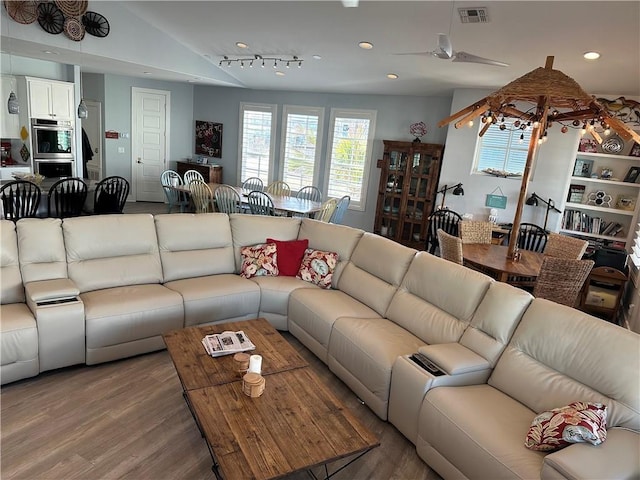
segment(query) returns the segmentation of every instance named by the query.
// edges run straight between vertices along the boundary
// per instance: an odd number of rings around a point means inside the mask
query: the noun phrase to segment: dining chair
[[[463,244],[469,243],[490,244],[492,243],[492,233],[493,223],[486,221],[481,221],[463,220],[459,222],[459,234]]]
[[[588,241],[579,239],[564,235],[551,232],[549,234],[545,249],[543,253],[547,256],[570,259],[581,259],[585,252],[588,245]]]
[[[346,211],[350,203],[350,196],[346,195],[338,200],[336,207],[328,223],[338,224],[342,224],[343,218]]]
[[[242,190],[248,193],[252,191],[264,191],[264,186],[263,181],[258,177],[248,177],[242,184]]]
[[[185,211],[185,207],[189,205],[189,200],[186,194],[177,190],[173,187],[183,186],[184,182],[181,176],[175,170],[165,170],[161,175],[161,182],[168,204],[168,213],[170,213],[175,206],[179,207],[181,213]]]
[[[15,180],[7,183],[0,188],[0,199],[2,203],[3,213],[3,218],[16,222],[22,218],[35,217],[37,212],[41,197],[41,190],[39,186],[32,182],[24,180]]]
[[[519,227],[517,244],[519,249],[533,251],[541,253],[544,251],[547,241],[547,232],[541,227],[537,225],[529,223],[521,223]]]
[[[81,216],[88,193],[88,187],[86,183],[79,178],[66,178],[58,181],[53,184],[49,190],[47,206],[48,210],[48,217],[57,218],[65,218]]]
[[[249,193],[247,198],[251,213],[255,215],[262,215],[275,216],[275,211],[273,202],[270,196],[264,192],[258,191],[253,191]]]
[[[107,214],[122,213],[130,190],[129,182],[125,178],[118,176],[110,176],[102,180],[96,185],[96,189],[94,193],[94,214]]]
[[[446,209],[434,211],[429,217],[426,245],[429,253],[434,254],[438,245],[438,240],[437,231],[440,229],[452,236],[458,236],[458,227],[459,223],[462,219],[461,215],[454,211]]]
[[[197,180],[206,183],[204,178],[202,174],[198,171],[194,170],[188,170],[183,174],[184,180],[184,184],[188,186],[189,186],[192,181]]]
[[[196,214],[213,212],[213,194],[208,184],[203,181],[197,180],[193,180],[188,184],[192,202],[194,206]]]
[[[533,291],[533,295],[538,298],[542,298],[573,307],[577,306],[580,295],[584,284],[590,272],[594,265],[594,261],[590,260],[580,260],[545,256]]]
[[[315,214],[315,219],[324,222],[328,223],[336,208],[338,202],[336,198],[330,198],[322,203],[321,210]]]
[[[242,213],[240,194],[231,186],[227,185],[220,185],[215,189],[214,195],[217,208],[219,212],[230,214],[237,213]]]
[[[463,256],[462,241],[459,237],[448,234],[443,229],[437,229],[437,235],[440,253],[440,257],[444,259],[458,264],[463,265]]]
[[[290,187],[286,182],[282,181],[275,181],[268,185],[265,191],[268,193],[273,195],[290,196],[291,191]]]
[[[302,188],[297,192],[296,197],[300,199],[310,200],[316,202],[322,202],[322,192],[315,186],[310,185]]]

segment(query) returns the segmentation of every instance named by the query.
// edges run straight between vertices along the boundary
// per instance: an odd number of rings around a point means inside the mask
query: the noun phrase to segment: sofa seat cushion
[[[280,276],[276,277],[254,277],[250,279],[260,287],[260,311],[287,315],[288,311],[289,298],[292,292],[300,288],[311,289],[319,289],[316,285],[304,281],[295,277],[287,276]]]
[[[485,384],[481,385],[450,387],[438,387],[427,392],[420,412],[418,428],[419,437],[433,447],[459,470],[466,478],[515,478],[524,479],[539,478],[545,453],[528,450],[524,445],[524,438],[536,413],[493,387]]]
[[[375,318],[379,316],[375,311],[341,291],[316,288],[300,288],[291,293],[289,301],[289,331],[311,349],[304,340],[297,332],[301,331],[311,339],[326,353],[329,345],[329,340],[334,322],[341,316],[360,318]],[[326,362],[324,357],[314,349],[314,353]]]
[[[257,318],[260,302],[260,290],[254,282],[234,274],[221,274],[173,281],[165,284],[167,288],[177,292],[184,298],[184,326],[213,323],[229,319],[250,318]]]
[[[398,356],[414,353],[425,343],[406,330],[387,319],[381,318],[359,318],[341,317],[334,323],[328,351],[329,367],[366,402],[366,392],[359,392],[363,387],[379,399],[378,405],[369,405],[372,410],[382,418],[386,419],[392,368],[394,363]],[[349,371],[349,378],[342,378],[341,371]],[[337,370],[332,367],[338,363],[342,368]],[[352,378],[358,382],[351,382]]]
[[[80,296],[84,304],[86,323],[86,343],[87,349],[92,349],[119,344],[160,335],[173,329],[182,328],[184,316],[183,301],[180,294],[158,284],[149,284],[118,287],[82,293]]]
[[[12,304],[5,304],[0,306],[0,316],[2,320],[0,323],[1,341],[0,357],[2,366],[18,362],[25,362],[37,360],[38,354],[38,338],[36,321],[29,308],[23,303],[14,303]]]

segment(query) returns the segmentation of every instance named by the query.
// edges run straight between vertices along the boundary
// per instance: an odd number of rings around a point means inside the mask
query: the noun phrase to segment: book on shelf
[[[202,343],[205,349],[210,356],[215,357],[252,350],[256,348],[243,331],[225,331],[219,334],[213,334],[207,335],[202,339]]]

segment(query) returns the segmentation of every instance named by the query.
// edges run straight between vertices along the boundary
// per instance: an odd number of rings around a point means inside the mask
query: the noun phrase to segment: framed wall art
[[[222,138],[224,124],[204,121],[196,121],[195,130],[195,154],[198,154],[212,157],[221,158]]]
[[[640,167],[636,166],[631,166],[633,167],[630,167],[623,181],[625,182],[632,183],[639,183],[640,177]]]
[[[590,177],[592,172],[593,160],[589,160],[578,158],[575,163],[574,167],[573,176],[578,177]]]

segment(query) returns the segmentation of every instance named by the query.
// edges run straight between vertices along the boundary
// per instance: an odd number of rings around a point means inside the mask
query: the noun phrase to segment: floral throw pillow
[[[606,406],[600,403],[580,402],[575,402],[563,407],[543,412],[534,419],[526,435],[525,446],[531,450],[542,451],[549,451],[561,449],[573,443],[590,443],[597,446],[606,440]]]
[[[241,249],[242,262],[240,276],[244,278],[250,278],[256,276],[278,276],[277,257],[276,243],[268,243],[251,246],[246,246]]]
[[[298,272],[297,277],[305,281],[313,283],[324,289],[329,289],[331,285],[333,273],[338,261],[338,253],[322,251],[309,248],[306,249]]]

